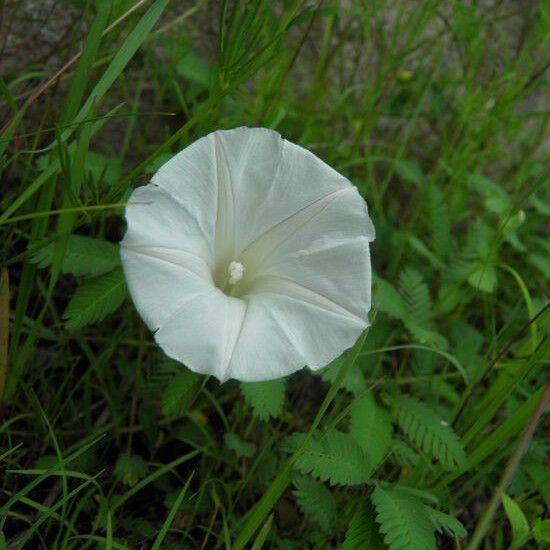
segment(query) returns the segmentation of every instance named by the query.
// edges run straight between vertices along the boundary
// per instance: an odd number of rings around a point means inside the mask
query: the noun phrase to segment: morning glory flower
[[[277,132],[260,128],[239,128],[213,132],[190,145],[161,167],[148,185],[134,189],[126,209],[127,231],[121,243],[121,256],[129,290],[137,309],[165,353],[196,372],[215,376],[221,381],[233,378],[244,381],[260,381],[283,377],[305,366],[318,370],[353,345],[368,324],[371,295],[371,274],[369,246],[375,235],[365,202],[351,183],[309,151],[282,138]]]

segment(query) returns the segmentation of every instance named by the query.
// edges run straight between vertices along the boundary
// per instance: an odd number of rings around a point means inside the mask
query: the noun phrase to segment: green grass
[[[0,548],[268,548],[534,548],[549,540],[548,424],[540,419],[548,401],[550,248],[547,235],[550,194],[549,2],[411,0],[307,3],[301,2],[58,1],[51,17],[71,4],[78,23],[70,33],[59,29],[54,62],[32,49],[0,77],[0,449]],[[221,385],[164,358],[127,297],[115,247],[123,233],[122,206],[132,188],[143,183],[170,156],[209,131],[243,125],[270,127],[306,147],[352,180],[367,201],[378,234],[372,250],[375,281],[372,326],[352,351],[318,374],[303,370],[284,382],[240,385],[236,380]],[[10,21],[13,33],[25,33],[25,2],[0,3],[0,20]],[[82,53],[46,88],[40,87],[82,48]]]

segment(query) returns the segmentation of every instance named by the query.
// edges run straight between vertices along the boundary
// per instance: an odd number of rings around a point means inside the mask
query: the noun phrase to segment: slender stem
[[[310,428],[300,445],[285,464],[268,489],[248,514],[244,524],[231,550],[242,550],[262,523],[273,507],[292,481],[294,464],[304,451],[327,410],[350,370],[359,356],[364,344],[368,330],[366,330],[356,344],[349,356],[340,369],[316,415]]]
[[[321,7],[322,7],[324,0],[320,0],[317,5],[310,19],[307,27],[294,53],[290,63],[280,79],[279,85],[267,109],[261,118],[261,120],[267,120],[274,106],[277,102],[281,94],[288,76],[295,64],[305,43],[307,38],[311,32],[312,29]]]
[[[135,421],[137,409],[138,389],[142,368],[143,358],[146,346],[145,345],[145,336],[143,324],[140,324],[139,333],[139,342],[138,353],[135,368],[135,372],[130,411],[130,417],[127,447],[127,453],[129,457],[132,453],[132,449],[133,437],[135,429]]]
[[[533,324],[547,312],[550,306],[549,302],[515,334],[507,344],[495,357],[489,364],[479,378],[472,383],[465,391],[465,395],[456,413],[453,415],[452,426],[456,427],[469,401],[472,397],[480,384],[496,365],[507,353],[513,344],[521,338],[529,328]]]
[[[5,389],[8,371],[8,345],[9,323],[9,301],[10,295],[8,270],[5,267],[0,270],[0,406],[1,406]]]
[[[478,523],[466,550],[476,550],[481,544],[489,529],[491,521],[499,506],[503,494],[511,481],[532,438],[539,420],[543,413],[547,403],[550,398],[550,382],[546,387],[533,414],[529,423],[522,436],[515,452],[510,458],[499,483],[484,513]]]
[[[66,208],[45,211],[35,212],[31,214],[27,214],[13,217],[0,222],[0,225],[4,225],[37,218],[63,214],[93,211],[99,211],[109,209],[115,209],[127,207],[127,203],[117,203],[111,203],[87,206]]]

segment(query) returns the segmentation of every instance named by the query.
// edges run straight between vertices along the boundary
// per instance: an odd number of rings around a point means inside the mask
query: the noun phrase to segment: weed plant
[[[37,1],[0,1],[0,43],[4,68],[0,81],[0,265],[0,548],[59,549],[187,548],[324,549],[537,548],[550,541],[549,431],[542,415],[549,399],[548,280],[550,275],[549,206],[549,125],[550,5],[549,1],[361,0],[326,2],[285,1],[49,0],[47,14]],[[169,157],[209,131],[245,125],[271,128],[312,151],[351,180],[368,202],[377,233],[372,252],[375,275],[372,326],[355,347],[318,374],[304,370],[287,379],[251,384],[223,383],[199,376],[163,356],[127,296],[117,245],[124,233],[123,206],[132,188],[142,184]],[[32,29],[43,24],[56,29],[56,16],[72,14],[72,25],[58,31],[53,49],[34,49]],[[25,37],[23,49],[13,47],[13,37]]]

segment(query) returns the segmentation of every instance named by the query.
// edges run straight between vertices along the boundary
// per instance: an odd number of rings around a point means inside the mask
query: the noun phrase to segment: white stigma
[[[232,285],[236,284],[239,281],[243,278],[244,273],[245,269],[244,265],[236,261],[231,261],[228,267],[228,273],[230,277],[228,283]]]

